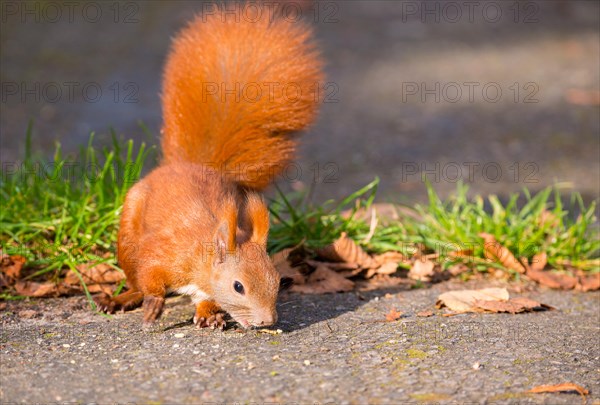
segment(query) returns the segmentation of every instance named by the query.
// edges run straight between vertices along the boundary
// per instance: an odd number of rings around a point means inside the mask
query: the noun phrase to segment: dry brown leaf
[[[466,272],[469,270],[469,267],[464,264],[460,263],[461,264],[456,264],[449,267],[448,271],[452,276],[456,276]]]
[[[377,267],[375,272],[370,271],[366,274],[371,276],[375,274],[379,274],[386,275],[394,274],[398,269],[400,263],[406,260],[402,253],[395,251],[391,251],[373,256],[374,261],[378,264],[379,267]]]
[[[375,255],[374,254],[373,258],[379,265],[383,265],[391,262],[396,263],[404,261],[406,259],[402,253],[395,251],[390,251],[381,254]]]
[[[304,276],[302,275],[297,267],[292,267],[288,260],[289,255],[293,249],[289,248],[276,253],[270,257],[276,269],[279,273],[282,279],[284,278],[291,279],[293,284],[297,285],[300,284],[304,284]]]
[[[596,273],[588,276],[583,275],[579,277],[579,282],[577,286],[578,289],[585,292],[588,291],[594,291],[600,289],[600,273]]]
[[[477,300],[498,301],[503,300],[505,301],[509,299],[509,292],[504,288],[485,288],[487,289],[475,290],[464,290],[452,291],[441,294],[438,298],[436,305],[439,308],[446,307],[457,312],[478,312],[473,303]]]
[[[9,256],[7,255],[3,255],[0,264],[0,270],[3,274],[7,276],[9,283],[15,281],[20,278],[21,270],[26,261],[25,257],[18,255]]]
[[[314,268],[321,266],[325,266],[334,271],[346,278],[350,278],[355,276],[359,274],[365,270],[354,263],[339,263],[316,261],[318,260],[305,259],[304,262]]]
[[[572,289],[576,286],[578,281],[576,277],[573,277],[566,274],[554,273],[546,271],[536,271],[532,269],[529,269],[526,274],[527,277],[536,282],[542,285],[546,286],[550,288],[567,290]]]
[[[305,259],[304,262],[315,268],[321,265],[324,265],[328,267],[332,270],[342,272],[352,270],[357,270],[361,271],[364,270],[359,265],[355,263],[339,262],[325,262],[317,260]]]
[[[30,297],[56,297],[64,295],[70,295],[79,293],[80,290],[67,285],[63,283],[58,284],[51,282],[40,283],[31,281],[18,281],[14,286],[17,294]]]
[[[584,397],[589,394],[589,391],[583,387],[573,383],[560,383],[562,384],[548,385],[543,385],[537,386],[526,392],[531,393],[543,393],[566,392],[577,392]]]
[[[500,313],[509,313],[514,314],[528,311],[524,306],[510,300],[506,301],[495,301],[479,300],[475,300],[473,304],[474,308],[483,312]]]
[[[547,256],[546,252],[541,252],[534,255],[534,256],[530,265],[528,271],[542,271],[545,267],[547,263]]]
[[[317,254],[324,259],[336,262],[340,262],[355,263],[362,267],[367,269],[377,267],[377,262],[358,245],[343,232],[339,238],[333,243],[317,250]]]
[[[275,267],[282,264],[287,263],[287,260],[291,251],[292,251],[292,248],[286,248],[282,250],[278,252],[277,252],[270,256],[271,260],[273,263]]]
[[[541,303],[535,300],[530,299],[525,297],[516,297],[509,300],[522,306],[527,310],[555,310],[555,308],[549,305]]]
[[[78,264],[76,268],[85,284],[115,284],[125,279],[124,273],[105,263],[96,264],[94,263]],[[76,285],[80,284],[80,280],[75,271],[70,268],[65,277],[65,283],[72,285]]]
[[[111,295],[111,297],[114,292],[114,284],[90,284],[86,286],[89,292],[93,294],[96,293],[103,293]]]
[[[396,262],[389,262],[382,265],[378,268],[376,269],[376,273],[379,274],[388,275],[396,273],[396,272],[398,268],[398,263]]]
[[[408,277],[415,280],[426,281],[426,282],[431,281],[431,279],[434,274],[435,263],[429,260],[425,260],[417,259],[413,264],[408,274]]]
[[[419,317],[430,317],[434,315],[433,311],[429,310],[424,310],[426,311],[421,311],[416,314],[418,318]]]
[[[478,235],[484,239],[484,249],[486,258],[500,262],[505,268],[510,269],[522,274],[525,273],[526,269],[509,250],[497,241],[493,235],[485,233],[482,233]]]
[[[354,282],[351,281],[324,265],[321,265],[316,268],[314,272],[310,273],[303,284],[299,285],[295,284],[290,287],[290,291],[308,294],[319,294],[351,291],[354,287]]]
[[[474,301],[473,306],[477,308],[488,312],[499,313],[507,312],[513,314],[532,311],[536,309],[540,310],[549,309],[553,309],[553,308],[527,298],[514,298],[507,301],[477,300]]]
[[[392,322],[397,320],[401,317],[403,313],[398,311],[394,308],[391,308],[389,312],[385,315],[386,322]]]

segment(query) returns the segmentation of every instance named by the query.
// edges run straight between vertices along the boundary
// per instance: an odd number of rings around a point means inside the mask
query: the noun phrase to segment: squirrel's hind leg
[[[131,289],[114,297],[108,294],[101,294],[93,297],[99,311],[112,314],[119,310],[125,311],[135,309],[141,305],[143,298],[143,294],[139,291],[135,289]]]

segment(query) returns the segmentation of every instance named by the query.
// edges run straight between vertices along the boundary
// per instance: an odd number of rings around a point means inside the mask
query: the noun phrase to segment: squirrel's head
[[[276,304],[280,282],[280,277],[266,251],[266,245],[269,226],[268,211],[261,199],[249,199],[245,207],[246,211],[242,223],[241,229],[230,230],[230,225],[238,222],[224,220],[220,225],[215,234],[215,252],[212,275],[212,282],[213,296],[216,302],[240,324],[245,328],[256,326],[269,326],[275,324],[277,320]]]

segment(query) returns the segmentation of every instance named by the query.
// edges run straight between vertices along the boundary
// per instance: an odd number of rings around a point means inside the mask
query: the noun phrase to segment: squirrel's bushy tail
[[[162,100],[164,119],[162,146],[165,163],[186,161],[214,166],[243,186],[259,190],[269,185],[275,176],[281,172],[292,158],[296,145],[293,132],[303,129],[311,123],[316,115],[322,78],[320,58],[314,46],[310,28],[305,25],[282,18],[274,18],[267,13],[256,19],[249,19],[242,16],[225,15],[218,12],[210,15],[199,15],[175,38],[165,67]]]

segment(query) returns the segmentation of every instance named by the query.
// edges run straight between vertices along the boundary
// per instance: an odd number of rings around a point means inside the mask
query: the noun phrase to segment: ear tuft
[[[245,216],[249,221],[249,226],[251,229],[251,233],[250,242],[258,244],[262,246],[266,246],[269,229],[269,211],[262,197],[255,193],[249,193],[247,197],[246,210]]]
[[[236,248],[237,213],[235,204],[233,201],[224,202],[223,212],[223,216],[218,226],[214,239],[216,255],[216,260],[220,263],[224,262],[227,253],[233,253]]]

